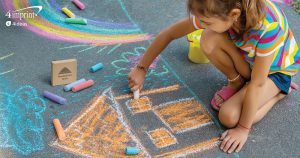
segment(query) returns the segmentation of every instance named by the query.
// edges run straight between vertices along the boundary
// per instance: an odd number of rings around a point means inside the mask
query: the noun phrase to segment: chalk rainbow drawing
[[[34,13],[38,15],[33,18],[14,18],[15,22],[19,22],[28,24],[23,27],[39,35],[50,39],[74,43],[86,43],[95,46],[111,45],[123,43],[128,43],[142,41],[152,38],[150,34],[141,34],[141,30],[136,24],[129,22],[130,23],[115,23],[103,21],[88,19],[88,25],[80,25],[66,24],[63,20],[67,17],[61,13],[60,8],[63,8],[57,4],[55,0],[21,0],[4,0],[6,1],[1,1],[5,14],[8,12],[13,12],[17,10],[25,11],[26,10],[21,10],[27,7],[26,12]],[[116,4],[120,5],[125,14],[128,18],[131,22],[131,20],[122,1],[118,0]],[[38,9],[30,8],[32,6],[41,6],[44,8],[38,14],[37,13]]]
[[[39,97],[36,89],[28,85],[20,87],[15,93],[12,94],[4,92],[0,92],[0,97],[3,101],[0,102],[0,120],[1,124],[0,129],[0,148],[11,148],[15,150],[24,155],[27,155],[33,152],[38,151],[44,149],[43,131],[45,126],[42,114],[46,110],[46,105],[43,99]]]

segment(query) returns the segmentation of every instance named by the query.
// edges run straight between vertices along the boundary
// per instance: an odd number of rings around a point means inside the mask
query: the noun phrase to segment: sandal
[[[222,89],[216,92],[212,100],[211,101],[212,108],[218,111],[219,111],[220,107],[221,104],[217,104],[216,102],[216,98],[217,96],[221,97],[224,101],[224,102],[234,95],[238,90],[234,89],[235,88],[225,87],[226,86],[222,87]]]
[[[218,96],[222,98],[224,102],[234,95],[238,90],[239,89],[235,89],[230,87],[224,86],[221,90],[217,91],[214,95],[213,99],[211,101],[212,108],[218,111],[219,111],[220,107],[222,103],[218,104],[216,102],[216,97]],[[241,77],[240,73],[238,76],[233,79],[232,80],[228,79],[229,82],[234,82],[240,78]]]

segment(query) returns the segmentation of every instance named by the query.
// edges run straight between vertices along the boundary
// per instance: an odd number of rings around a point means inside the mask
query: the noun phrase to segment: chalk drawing
[[[108,47],[106,46],[104,46],[104,47],[97,51],[97,54],[101,53],[103,51]]]
[[[282,3],[288,5],[292,5],[293,4],[293,0],[270,0],[277,3]]]
[[[173,102],[153,106],[148,96],[144,96],[137,101],[143,102],[140,107],[134,107],[132,100],[123,100],[129,98],[126,96],[114,96],[111,88],[107,88],[101,95],[96,95],[84,109],[71,120],[65,128],[65,132],[67,137],[65,141],[60,141],[57,139],[50,143],[49,145],[77,155],[88,157],[127,157],[124,153],[124,149],[129,146],[137,146],[142,152],[136,157],[176,157],[185,156],[190,154],[204,151],[216,147],[219,143],[218,138],[212,138],[205,141],[198,142],[180,147],[170,148],[180,143],[174,134],[180,133],[181,137],[184,132],[193,130],[205,125],[210,121],[209,116],[205,112],[197,101],[191,98],[178,100]],[[144,138],[139,137],[136,130],[132,128],[132,124],[124,110],[124,106],[118,103],[117,100],[127,102],[127,107],[132,111],[131,115],[142,114],[145,112],[152,112],[156,113],[157,118],[166,123],[164,127],[157,128],[153,130],[144,131],[148,137],[153,143],[157,149],[169,149],[162,152],[154,153],[149,153],[150,149],[145,147]],[[174,91],[179,90],[180,85],[174,85],[172,86],[149,90],[140,94],[157,94],[165,92],[177,93]],[[180,110],[182,114],[178,112]]]
[[[73,45],[65,47],[59,48],[61,50],[73,48],[82,47],[88,47],[90,46],[85,44],[82,44],[78,45]]]
[[[118,44],[115,46],[109,51],[108,52],[107,54],[110,54],[120,47],[122,44]]]
[[[123,76],[127,76],[131,69],[127,67],[129,66],[127,65],[132,65],[136,64],[136,61],[131,61],[130,58],[132,59],[133,58],[138,57],[145,52],[146,48],[142,47],[136,47],[133,52],[125,52],[121,53],[121,59],[116,60],[111,63],[114,68],[117,69],[116,72],[117,75]],[[169,73],[168,69],[163,65],[161,69],[157,70],[152,69],[154,66],[155,68],[158,61],[157,60],[147,74],[147,76],[151,76],[153,75],[157,76],[161,76],[165,75]]]
[[[123,147],[131,143],[135,144],[142,149],[141,155],[148,157],[150,156],[139,139],[132,130],[128,124],[125,116],[115,99],[119,98],[124,99],[131,95],[125,95],[121,97],[114,97],[112,94],[111,89],[107,89],[101,96],[97,96],[92,100],[90,105],[71,121],[70,124],[66,130],[69,130],[70,141],[65,144],[62,142],[54,141],[51,145],[76,154],[84,156],[111,155],[123,156],[125,155],[117,155],[123,153]],[[116,45],[109,52],[108,54],[113,53],[118,47],[116,46],[126,43],[139,41],[149,39],[148,35],[142,33],[142,31],[132,22],[132,26],[138,29],[130,32],[129,29],[113,32],[118,29],[109,30],[109,29],[118,27],[122,28],[121,24],[111,23],[109,27],[104,28],[94,28],[97,26],[103,26],[101,22],[95,24],[93,29],[91,25],[85,28],[80,28],[83,26],[69,26],[73,28],[66,28],[52,21],[53,16],[46,20],[41,18],[33,20],[25,19],[30,25],[26,28],[33,32],[37,28],[43,30],[40,32],[34,32],[45,37],[52,39],[70,42],[86,43],[88,47],[78,51],[84,52],[98,47],[95,46],[106,46],[98,50],[101,52],[107,48],[106,45]],[[172,157],[185,156],[196,152],[200,152],[215,146],[218,142],[216,138],[180,149],[158,155],[155,157]],[[37,4],[41,4],[49,7],[42,12],[40,17],[47,15],[49,16],[53,6],[58,6],[54,0],[39,2],[31,0],[20,2],[14,0],[13,3],[7,2],[2,2],[3,6],[10,7],[22,8],[28,4],[25,3],[37,5]],[[168,104],[168,106],[157,106],[154,110],[162,121],[167,122],[166,125],[169,129],[173,128],[172,132],[183,132],[198,128],[200,127],[193,127],[188,123],[172,127],[164,116],[163,109],[172,104]],[[160,66],[165,70],[161,73],[156,73],[152,70],[150,70],[149,74],[154,74],[158,76],[161,76],[169,73],[169,69],[178,78],[180,82],[185,83],[175,74],[166,61],[162,59],[167,64]],[[105,144],[103,153],[99,153],[99,149],[93,148],[93,146],[98,147],[100,143]],[[132,21],[127,12],[122,1],[118,0],[119,3],[131,22]],[[111,139],[111,136],[117,140],[127,140],[127,142],[118,143]],[[123,61],[133,63],[135,59],[130,57]],[[174,104],[187,101],[183,99],[172,102],[168,102]],[[60,13],[56,12],[60,19],[56,22],[62,22],[63,17]],[[130,35],[126,38],[121,38],[127,35],[122,34],[127,30]],[[126,73],[115,73],[118,75],[126,76],[128,72]],[[122,68],[122,65],[115,65],[115,68]],[[132,55],[133,56],[140,57],[141,53]],[[109,34],[110,37],[105,36],[105,37],[98,36],[99,34],[103,36]],[[101,143],[93,140],[95,139],[103,141]],[[54,29],[48,29],[54,26],[58,27]],[[157,89],[149,91],[153,92],[157,92]],[[191,91],[185,84],[184,87]],[[7,6],[7,3],[11,3],[11,6]],[[108,148],[107,146],[114,147],[118,148]],[[141,35],[135,38],[134,35]],[[100,112],[97,115],[94,111]],[[56,34],[61,35],[59,38]],[[88,22],[96,22],[91,20]],[[170,114],[168,110],[166,110],[168,114]],[[110,26],[115,24],[115,27]],[[200,109],[198,112],[203,112]],[[121,139],[119,136],[121,132]],[[172,136],[172,133],[168,131]]]
[[[154,156],[156,158],[174,158],[185,157],[191,154],[196,153],[202,152],[206,150],[208,150],[217,146],[220,144],[219,138],[213,138],[213,139],[203,142],[197,144],[184,148],[180,149],[170,152],[164,153],[160,155]]]
[[[3,60],[9,57],[14,55],[14,53],[10,53],[10,54],[0,57],[0,60]]]
[[[0,73],[0,77],[2,75],[4,75],[8,73],[15,71],[15,69],[13,69],[3,72]]]
[[[150,138],[157,148],[162,148],[170,146],[177,143],[177,141],[176,137],[173,136],[167,129],[163,128],[158,128],[160,129],[157,129],[147,132],[147,134]]]
[[[154,108],[154,112],[162,121],[168,127],[175,133],[181,133],[185,132],[202,127],[213,124],[213,123],[209,115],[204,111],[202,107],[197,101],[192,98],[187,98],[189,99],[179,99],[179,100],[166,103],[160,105]]]
[[[10,57],[14,55],[14,53],[10,53],[10,54],[0,57],[0,61],[1,61]],[[10,73],[16,70],[14,69],[10,69],[10,70],[2,72],[0,72],[0,76]]]
[[[20,87],[15,93],[0,92],[0,97],[2,101],[0,103],[0,117],[1,121],[0,132],[0,148],[11,148],[24,155],[27,155],[33,152],[38,151],[44,149],[44,141],[42,137],[44,129],[44,121],[42,115],[46,108],[46,105],[43,99],[39,97],[40,95],[38,94],[36,89],[28,85]]]
[[[20,1],[14,0],[9,1],[1,1],[3,8],[5,13],[9,12],[13,12],[17,10],[21,10],[30,6],[41,6],[44,8],[37,14],[37,10],[33,10],[30,8],[23,11],[39,15],[33,18],[13,18],[14,21],[27,24],[23,28],[27,29],[32,32],[38,35],[49,39],[62,41],[76,43],[82,43],[93,44],[98,46],[107,45],[113,45],[121,43],[129,43],[147,40],[147,39],[151,38],[151,35],[145,34],[140,34],[140,29],[137,25],[130,23],[114,23],[102,21],[97,21],[88,19],[88,25],[82,25],[82,26],[66,24],[64,21],[65,17],[60,11],[61,6],[58,5],[55,0],[46,1],[26,0]],[[115,4],[126,10],[124,4],[119,1]]]
[[[135,56],[127,58],[131,61],[129,67],[130,68],[131,68],[138,64],[141,59],[143,56],[144,55],[139,55],[141,56]],[[158,58],[156,58],[150,66],[149,69],[155,69],[159,60],[159,56]]]
[[[84,52],[88,50],[90,50],[96,48],[98,46],[91,46],[87,48],[82,50],[78,51],[79,53]]]
[[[133,99],[129,100],[125,103],[128,108],[132,113],[133,114],[142,113],[152,110],[152,103],[150,99],[148,97],[144,96],[145,97],[142,97],[138,99]]]
[[[181,136],[186,132],[198,129],[205,126],[212,125],[213,123],[210,116],[208,114],[198,102],[193,98],[189,98],[185,99],[179,99],[166,103],[161,104],[157,106],[154,105],[150,111],[147,107],[146,113],[152,111],[160,120],[166,126],[150,131],[146,132],[150,139],[157,148],[163,148],[170,147],[177,144],[180,144],[174,134],[181,134]],[[193,153],[201,152],[215,147],[220,143],[218,138],[213,138],[206,141],[194,144],[189,144],[188,146],[182,147],[179,150],[176,146],[175,150],[168,151],[164,153],[160,153],[157,155],[151,155],[157,157],[184,157]],[[161,92],[162,89],[155,89],[151,92]],[[170,95],[180,88],[176,87],[178,88],[174,91],[170,91],[169,95]],[[132,100],[126,102],[127,106]],[[171,130],[171,132],[167,130],[167,128]],[[142,108],[142,110],[146,108]]]
[[[51,146],[79,155],[89,157],[127,157],[124,153],[124,149],[128,146],[134,144],[143,151],[136,157],[150,157],[146,150],[143,147],[138,139],[134,135],[127,124],[125,119],[122,113],[119,105],[114,98],[111,89],[106,89],[99,97],[98,95],[92,99],[86,109],[82,110],[69,124],[65,130],[66,136],[67,136],[66,140],[62,141],[55,140],[54,142],[50,143]]]
[[[166,92],[177,91],[180,87],[180,85],[172,85],[172,86],[155,89],[149,90],[142,90],[144,91],[140,92],[140,96],[148,95],[153,94],[165,93]],[[125,95],[117,96],[116,99],[119,100],[131,98],[133,97],[133,94],[127,94]]]

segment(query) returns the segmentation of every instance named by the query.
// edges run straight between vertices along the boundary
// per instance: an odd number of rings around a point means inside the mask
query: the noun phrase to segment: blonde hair
[[[240,20],[241,18],[241,24],[239,28],[238,27],[237,39],[235,40],[247,37],[248,33],[252,28],[256,27],[265,16],[265,0],[187,0],[187,4],[188,12],[190,13],[195,12],[199,13],[199,14],[207,17],[216,16],[222,18],[220,19],[226,20],[226,18],[230,12],[234,9],[240,9],[241,11],[241,15]]]

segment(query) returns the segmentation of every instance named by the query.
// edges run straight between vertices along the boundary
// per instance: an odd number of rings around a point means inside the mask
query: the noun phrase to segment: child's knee
[[[211,55],[211,54],[213,51],[214,50],[218,47],[220,47],[220,41],[221,43],[223,38],[224,40],[225,36],[223,34],[217,33],[213,31],[206,29],[205,29],[201,35],[201,37],[200,44],[202,49],[207,55]]]
[[[239,120],[239,116],[238,115],[234,110],[227,108],[221,108],[218,115],[220,121],[222,125],[228,128],[232,128],[236,126]]]

